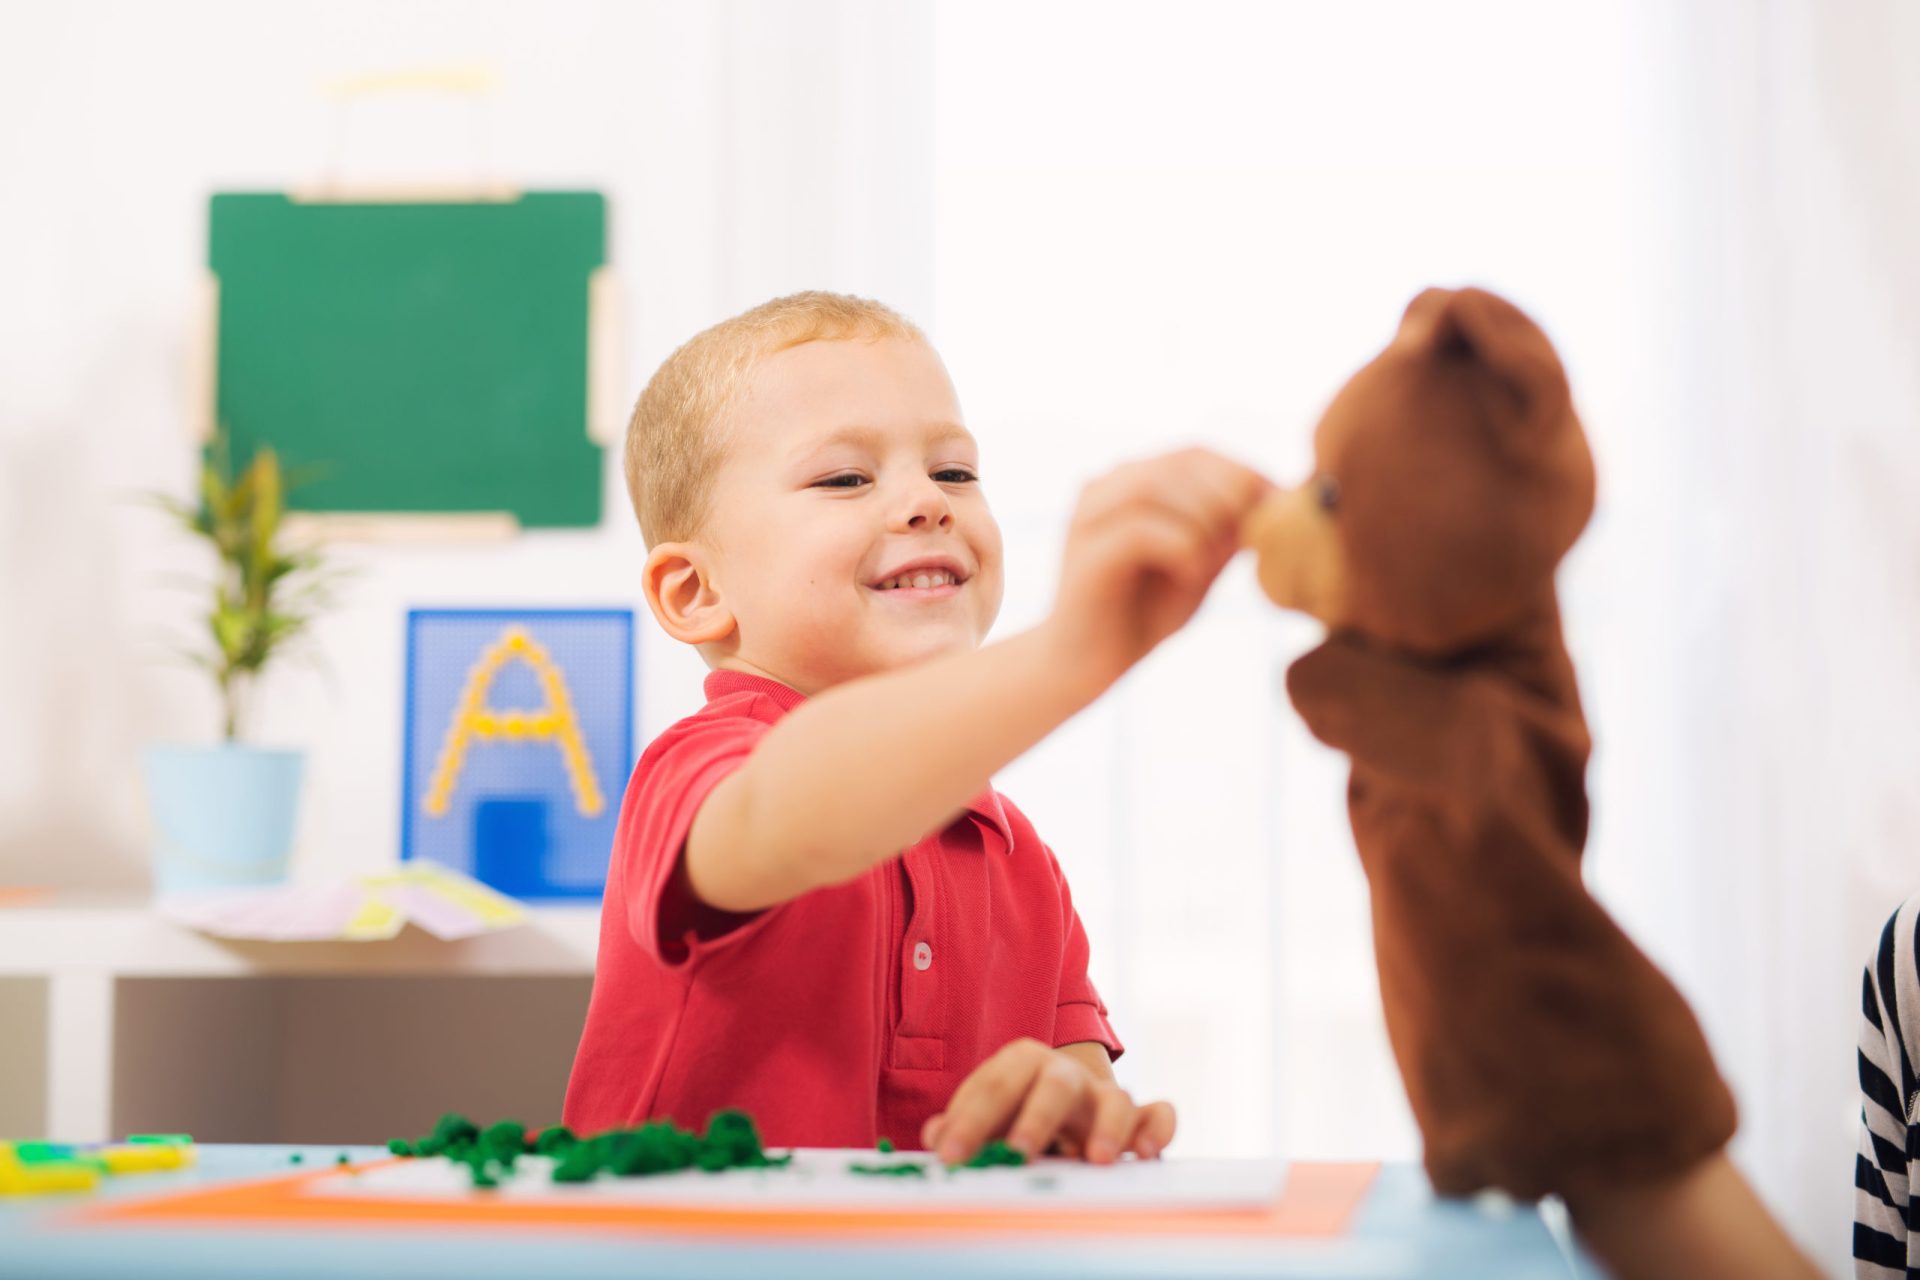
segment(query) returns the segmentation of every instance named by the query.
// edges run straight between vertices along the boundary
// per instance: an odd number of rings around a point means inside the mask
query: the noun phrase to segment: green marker
[[[40,1141],[25,1141],[13,1144],[14,1153],[22,1164],[34,1164],[73,1161],[79,1153],[73,1145]]]

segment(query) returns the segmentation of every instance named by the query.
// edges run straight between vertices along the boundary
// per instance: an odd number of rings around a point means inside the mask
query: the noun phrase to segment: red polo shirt
[[[776,681],[718,670],[705,681],[708,705],[665,731],[643,752],[626,791],[608,875],[594,988],[566,1099],[565,1122],[583,1134],[668,1115],[684,1126],[698,1126],[717,1108],[742,1107],[755,1117],[769,1145],[869,1146],[882,1137],[917,1148],[922,1125],[984,1059],[1011,1040],[1029,1036],[1053,1045],[1098,1041],[1116,1058],[1122,1050],[1087,974],[1088,944],[1060,868],[1023,814],[990,787],[954,823],[848,883],[812,892],[750,917],[726,917],[688,898],[676,870],[694,815],[713,786],[741,765],[768,729],[805,697]]]

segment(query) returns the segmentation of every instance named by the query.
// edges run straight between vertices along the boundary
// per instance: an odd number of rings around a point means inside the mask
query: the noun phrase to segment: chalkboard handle
[[[425,513],[387,512],[291,512],[284,518],[289,537],[332,542],[361,542],[390,544],[431,544],[484,543],[510,540],[520,532],[520,523],[511,512]]]
[[[588,352],[588,410],[587,435],[594,443],[610,448],[621,441],[625,420],[622,350],[624,327],[620,296],[611,267],[603,266],[594,270],[589,277]]]
[[[198,447],[210,444],[216,436],[218,353],[219,277],[210,269],[203,271],[194,291],[193,314],[187,327],[187,348],[185,366],[185,419],[189,440]]]
[[[322,92],[333,100],[327,159],[319,183],[289,191],[289,199],[304,203],[470,203],[515,200],[522,194],[518,188],[488,178],[489,107],[500,78],[490,66],[478,65],[388,70],[344,77],[322,86]],[[444,94],[467,102],[472,120],[472,180],[465,182],[422,184],[393,184],[349,183],[344,179],[348,117],[353,107],[368,99],[407,93]]]

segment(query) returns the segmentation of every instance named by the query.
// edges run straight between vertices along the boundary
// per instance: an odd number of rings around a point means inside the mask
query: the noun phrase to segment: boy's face
[[[954,389],[936,352],[920,341],[891,339],[812,341],[775,354],[758,367],[736,407],[728,457],[715,479],[709,520],[699,540],[710,554],[709,585],[734,618],[734,634],[703,648],[713,664],[763,673],[809,694],[845,680],[981,644],[997,614],[1002,595],[1001,538],[978,481],[978,446],[963,426]]]

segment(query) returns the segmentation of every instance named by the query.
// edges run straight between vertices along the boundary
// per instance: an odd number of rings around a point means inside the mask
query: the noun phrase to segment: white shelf
[[[525,925],[451,943],[410,926],[393,940],[362,942],[253,942],[217,938],[157,917],[145,899],[67,896],[0,908],[0,980],[44,984],[44,1057],[29,1074],[18,1050],[33,1036],[0,1036],[14,1046],[13,1067],[0,1060],[0,1090],[40,1092],[39,1124],[45,1136],[67,1141],[102,1141],[127,1125],[129,1106],[141,1124],[190,1132],[203,1116],[223,1117],[250,1106],[261,1115],[268,1095],[294,1086],[308,1100],[327,1091],[353,1061],[352,1043],[343,1045],[339,1070],[294,1063],[295,1086],[277,1083],[287,1062],[263,1058],[257,1043],[285,988],[273,979],[502,979],[499,991],[482,997],[420,996],[418,984],[385,984],[349,1001],[349,1026],[363,1006],[397,990],[423,1008],[428,1047],[480,1036],[488,1051],[462,1082],[459,1069],[402,1056],[379,1082],[382,1091],[435,1095],[508,1079],[526,1082],[528,1114],[555,1114],[575,1024],[551,993],[568,990],[584,1009],[585,982],[595,971],[600,906],[530,906]],[[492,1047],[496,1019],[517,1021],[545,1013],[546,1044]],[[124,1047],[117,1043],[127,1028],[151,1027],[156,1006],[171,1020]],[[155,1044],[167,1049],[171,1069],[147,1060]],[[558,988],[509,980],[574,979]],[[518,987],[517,1009],[499,1002]],[[278,1140],[264,1131],[253,1140]]]
[[[365,942],[253,942],[217,938],[157,917],[142,900],[57,898],[50,902],[0,908],[0,977],[53,977],[71,974],[104,975],[117,978],[199,978],[265,976],[434,976],[438,975],[591,976],[598,949],[599,905],[529,907],[529,921],[520,927],[456,942],[444,942],[411,926],[392,940]]]

